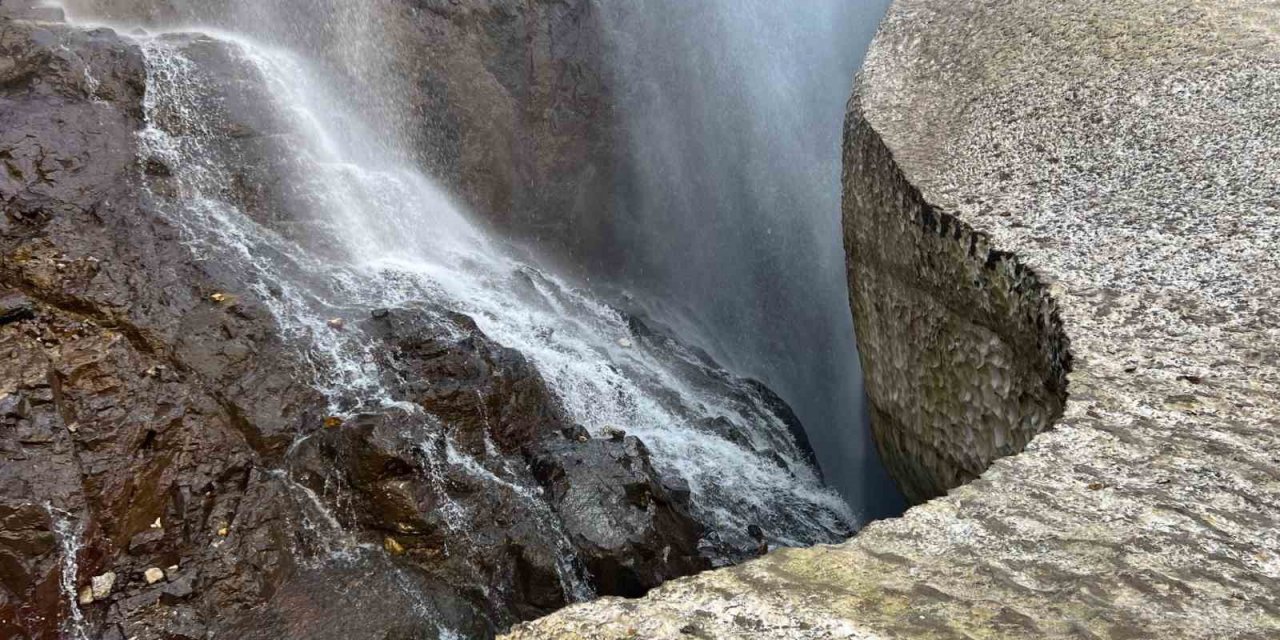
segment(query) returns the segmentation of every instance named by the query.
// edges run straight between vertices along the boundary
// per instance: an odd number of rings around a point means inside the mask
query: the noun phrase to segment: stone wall
[[[1055,304],[1037,275],[1014,255],[994,249],[987,235],[925,201],[917,188],[910,184],[854,100],[848,117],[844,158],[844,231],[851,299],[875,438],[882,459],[908,498],[921,503],[978,477],[996,458],[1020,452],[1033,437],[1052,424],[1062,413],[1071,358]]]

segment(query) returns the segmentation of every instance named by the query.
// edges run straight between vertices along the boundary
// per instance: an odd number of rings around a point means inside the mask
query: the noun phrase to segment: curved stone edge
[[[1017,453],[1062,415],[1072,357],[1057,305],[1038,274],[1013,253],[995,248],[989,236],[927,201],[902,172],[891,151],[863,113],[859,88],[851,99],[844,138],[843,209],[850,296],[875,437],[882,460],[909,499],[918,504],[977,478],[995,459]]]

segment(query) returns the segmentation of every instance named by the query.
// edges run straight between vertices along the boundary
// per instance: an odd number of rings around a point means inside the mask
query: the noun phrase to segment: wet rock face
[[[379,51],[362,53],[375,59],[374,70],[397,75],[392,91],[378,91],[366,68],[350,77],[353,94],[368,93],[366,111],[415,143],[416,161],[453,190],[471,209],[495,226],[570,264],[582,263],[606,232],[600,211],[608,207],[612,198],[614,125],[608,73],[605,69],[599,11],[590,0],[549,1],[495,0],[369,0],[353,11],[351,4],[332,0],[284,0],[269,4],[242,0],[67,0],[74,15],[164,28],[192,23],[218,25],[244,33],[257,33],[256,23],[299,13],[328,12],[326,22],[349,30],[376,23]],[[301,29],[285,44],[341,70],[352,62],[338,58],[329,34]]]
[[[613,191],[613,116],[608,74],[605,70],[600,12],[590,0],[519,2],[508,0],[465,0],[461,2],[407,2],[410,31],[402,46],[418,66],[413,73],[423,114],[419,134],[423,150],[457,150],[455,154],[433,151],[436,173],[456,185],[474,209],[502,229],[511,230],[546,251],[567,256],[566,264],[581,263],[600,242]]]
[[[707,565],[695,551],[702,530],[688,514],[683,492],[660,479],[635,439],[591,440],[572,427],[535,370],[520,354],[489,341],[467,317],[432,308],[393,309],[345,328],[368,339],[387,377],[384,385],[404,407],[332,421],[329,402],[311,385],[314,364],[284,343],[273,316],[255,295],[228,295],[235,277],[213,262],[194,260],[175,228],[155,208],[172,179],[164,165],[138,160],[146,71],[139,51],[111,33],[0,18],[0,363],[0,594],[0,637],[51,638],[82,632],[96,638],[311,637],[433,637],[444,629],[478,638],[593,593],[630,595]],[[278,205],[276,177],[290,173],[272,161],[271,144],[282,144],[270,120],[254,120],[224,101],[225,147],[209,151],[243,158],[235,196],[263,223],[285,234],[299,213]],[[235,63],[207,42],[190,39],[189,51],[235,84]],[[116,575],[109,593],[81,593],[94,576]]]
[[[518,351],[497,345],[487,339],[470,318],[460,314],[446,314],[440,319],[433,319],[420,312],[391,310],[382,318],[375,318],[362,323],[362,328],[389,347],[381,353],[387,378],[386,383],[396,389],[402,396],[455,427],[456,433],[467,438],[465,445],[471,449],[484,449],[482,436],[491,438],[493,444],[505,453],[518,453],[521,447],[563,427],[567,419],[546,388],[535,368]]]
[[[693,573],[709,568],[709,562],[698,554],[697,542],[702,536],[702,527],[688,515],[688,487],[664,485],[650,462],[648,451],[639,439],[619,433],[607,440],[589,440],[582,429],[562,432],[563,437],[545,439],[533,453],[533,471],[564,519],[565,533],[580,552],[600,594],[637,597],[675,576]]]

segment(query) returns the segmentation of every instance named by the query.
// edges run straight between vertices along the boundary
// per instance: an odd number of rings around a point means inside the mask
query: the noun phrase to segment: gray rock
[[[105,598],[110,595],[116,583],[117,577],[114,572],[107,572],[100,575],[94,576],[91,581],[91,586],[94,599],[99,600]]]
[[[171,579],[160,587],[161,601],[165,604],[171,605],[179,601],[189,598],[194,592],[194,579],[192,575],[186,574]]]
[[[11,323],[33,318],[35,314],[35,306],[29,298],[19,293],[0,293],[0,326]]]

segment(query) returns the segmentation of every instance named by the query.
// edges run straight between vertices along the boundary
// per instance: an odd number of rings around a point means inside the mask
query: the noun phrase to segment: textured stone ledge
[[[755,562],[670,583],[638,601],[605,600],[571,608],[512,632],[515,638],[1275,638],[1280,632],[1280,174],[1280,2],[1233,0],[1019,0],[898,0],[882,25],[856,92],[846,153],[874,155],[878,137],[904,177],[903,185],[881,184],[886,223],[943,255],[964,245],[931,240],[912,193],[981,234],[996,251],[1017,254],[1003,272],[1014,282],[1020,262],[1046,286],[1071,344],[1070,394],[1056,426],[1035,436],[1021,454],[998,459],[977,479],[894,520],[872,524],[844,545],[775,553]],[[935,460],[906,436],[899,445],[922,487],[963,481],[982,460],[1005,452],[976,425],[959,451],[937,451]],[[958,287],[954,301],[933,300],[957,319],[997,307],[999,289]],[[859,331],[897,331],[900,337],[861,336],[912,357],[940,357],[904,339],[888,315]],[[1047,332],[1028,342],[1013,332],[992,331],[1011,352],[1063,353]],[[895,175],[887,155],[845,179]],[[899,286],[920,274],[898,271],[881,284]],[[1028,376],[1054,371],[1051,358],[1024,369]],[[894,231],[857,229],[868,219],[850,217],[851,234]],[[878,263],[919,257],[895,252]],[[977,326],[956,321],[955,335]],[[906,406],[882,401],[886,413]],[[920,265],[950,268],[943,259]],[[897,415],[894,430],[912,422]]]
[[[977,478],[995,459],[1022,451],[1030,440],[1062,415],[1071,356],[1056,304],[1037,275],[1013,254],[992,248],[990,238],[958,217],[935,207],[906,179],[855,96],[846,126],[843,177],[845,229],[850,293],[871,410],[872,426],[881,457],[907,496],[918,504]]]

